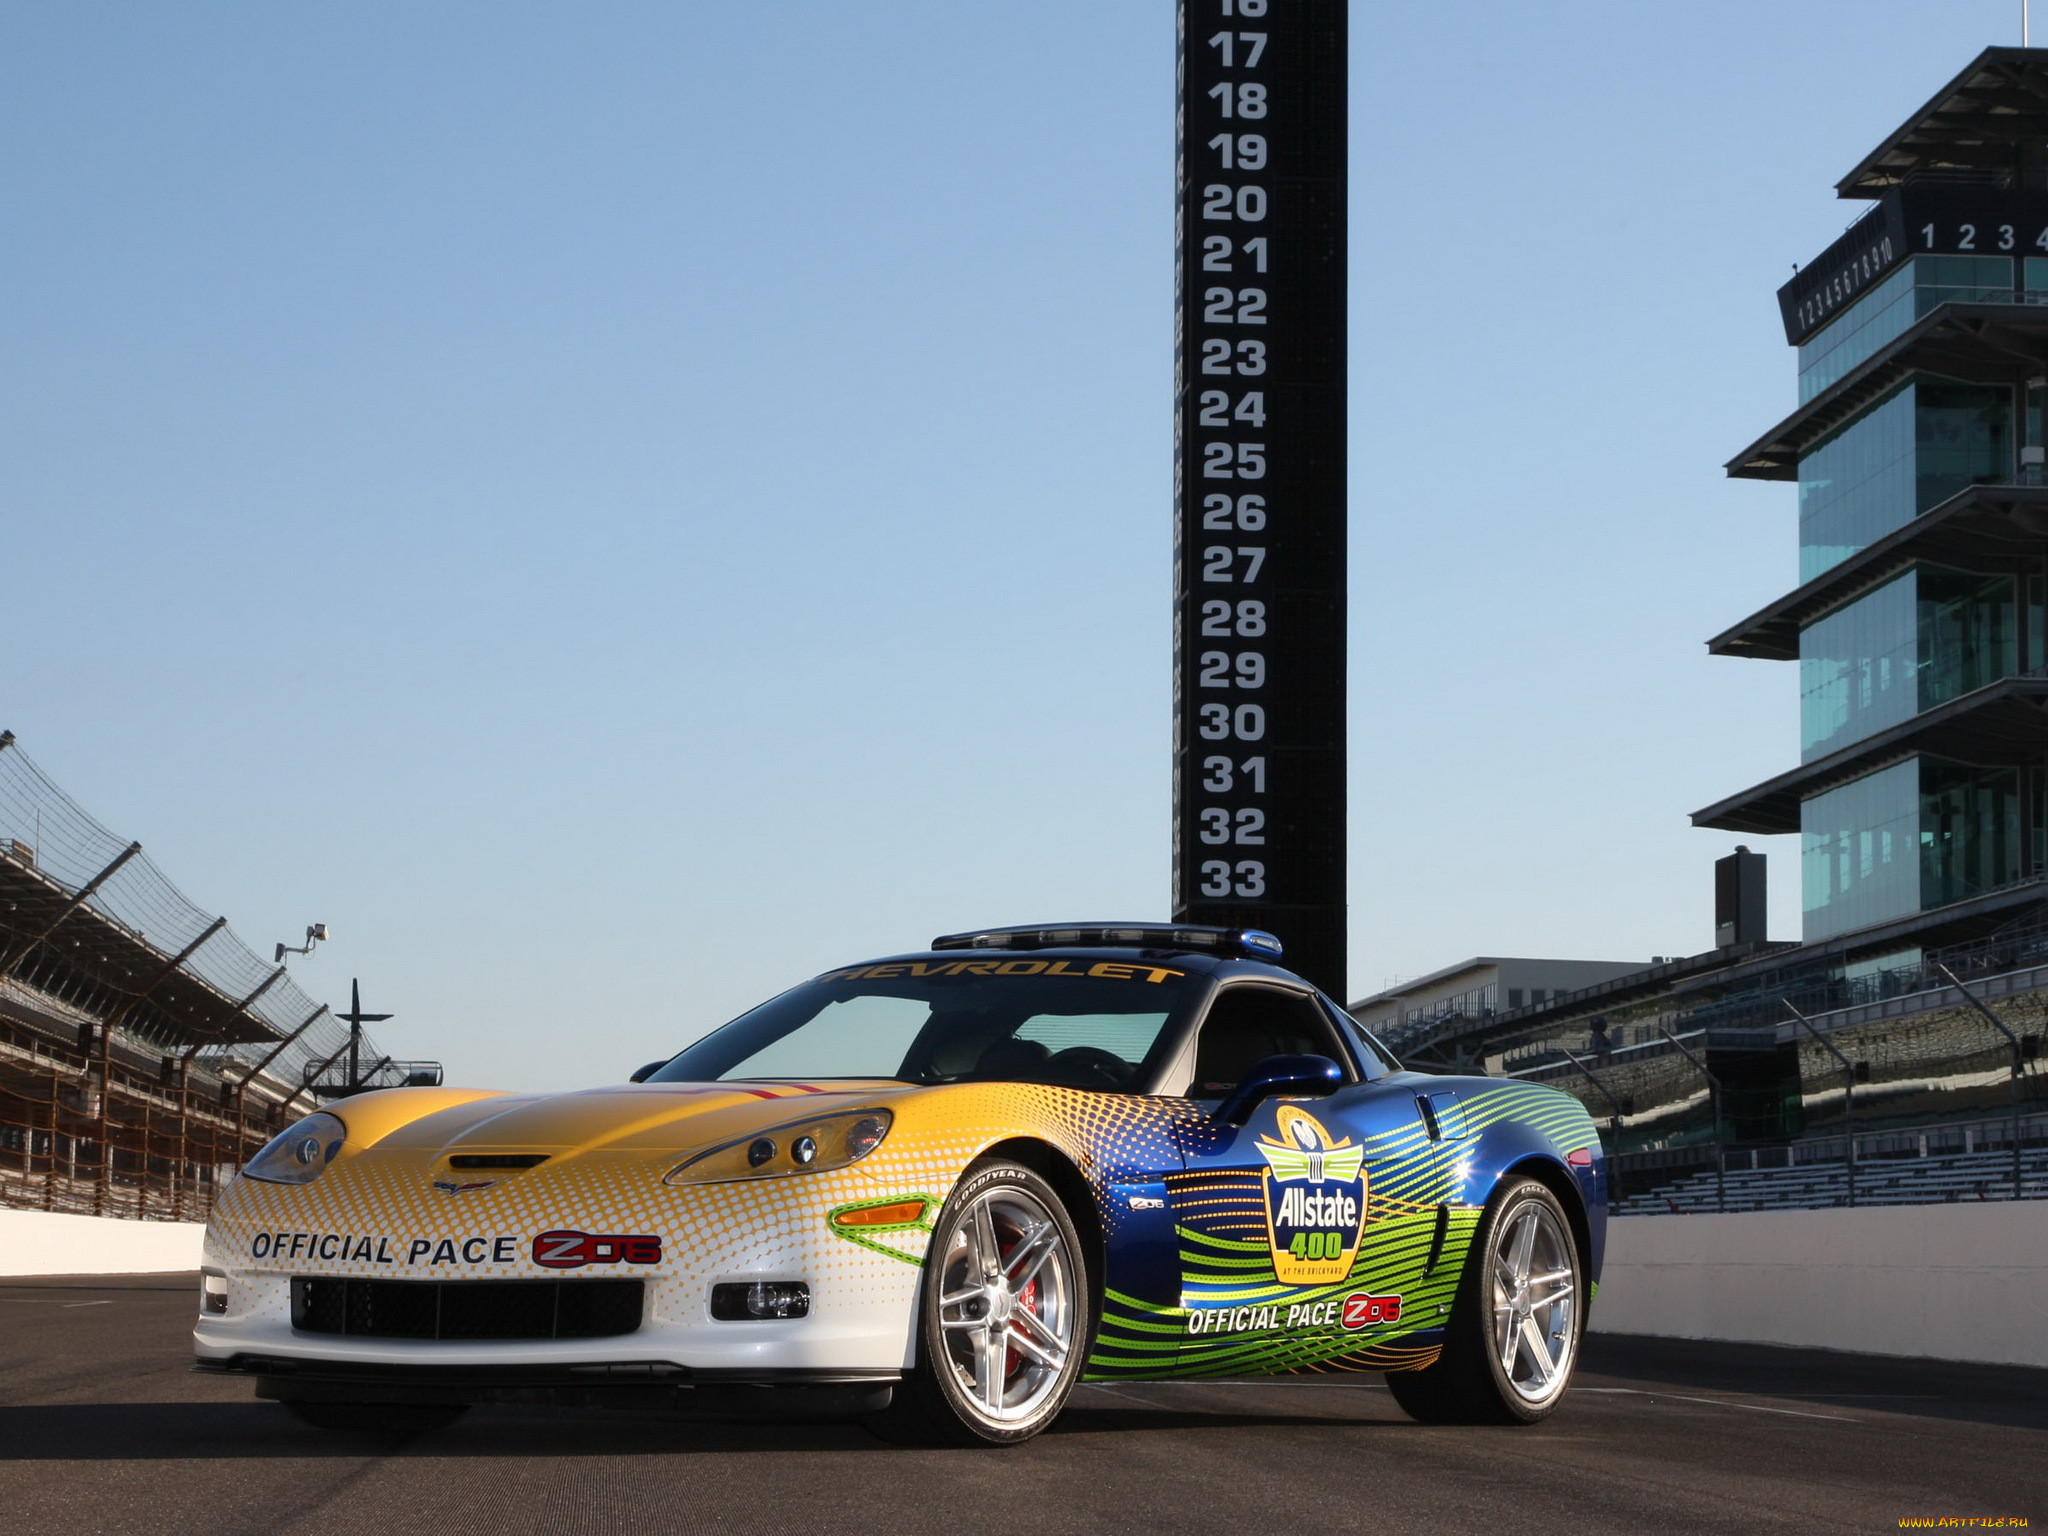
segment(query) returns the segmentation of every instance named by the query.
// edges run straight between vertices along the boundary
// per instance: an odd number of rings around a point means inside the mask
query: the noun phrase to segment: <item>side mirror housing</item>
[[[628,1080],[633,1083],[640,1083],[644,1081],[667,1064],[667,1058],[646,1064],[632,1073]]]
[[[1212,1117],[1217,1122],[1237,1126],[1244,1125],[1257,1105],[1272,1097],[1323,1097],[1343,1085],[1343,1071],[1336,1061],[1320,1055],[1272,1055],[1256,1063],[1233,1091],[1221,1102]]]

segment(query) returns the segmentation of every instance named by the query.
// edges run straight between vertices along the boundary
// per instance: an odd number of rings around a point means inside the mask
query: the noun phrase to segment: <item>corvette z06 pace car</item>
[[[1257,930],[1130,924],[999,930],[941,937],[926,951],[834,969],[790,989],[619,1085],[542,1095],[420,1087],[366,1093],[323,1106],[274,1138],[223,1192],[208,1227],[196,1344],[199,1370],[242,1375],[312,1425],[377,1433],[432,1427],[480,1401],[642,1406],[726,1416],[779,1412],[861,1414],[891,1438],[971,1444],[1018,1443],[1048,1426],[1079,1382],[1383,1373],[1399,1404],[1423,1421],[1529,1423],[1550,1414],[1565,1393],[1599,1269],[1605,1222],[1602,1148],[1578,1100],[1534,1084],[1406,1072],[1331,999],[1278,964],[1280,943]]]

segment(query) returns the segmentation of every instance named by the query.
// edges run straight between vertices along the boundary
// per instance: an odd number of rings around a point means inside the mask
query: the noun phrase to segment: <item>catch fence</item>
[[[73,800],[21,750],[11,732],[0,732],[0,1205],[163,1220],[202,1218],[222,1180],[314,1097],[316,1087],[349,1048],[349,1027],[304,992],[282,964],[265,963],[219,918],[186,897],[136,843],[114,834]],[[364,1039],[369,1086],[417,1080],[422,1064],[392,1063]]]

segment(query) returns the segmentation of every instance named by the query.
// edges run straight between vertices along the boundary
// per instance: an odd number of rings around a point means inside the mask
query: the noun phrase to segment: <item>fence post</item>
[[[54,1071],[49,1079],[48,1127],[49,1133],[44,1181],[43,1209],[47,1212],[55,1210],[56,1179],[58,1152],[59,1081]]]
[[[1610,1117],[1610,1130],[1614,1144],[1614,1153],[1618,1156],[1622,1123],[1624,1112],[1622,1104],[1602,1082],[1569,1049],[1557,1047],[1569,1062],[1594,1086],[1607,1101],[1613,1113]],[[1610,1189],[1619,1181],[1612,1173],[1609,1180]],[[1615,1174],[1620,1173],[1617,1165]]]
[[[1844,1074],[1847,1183],[1848,1206],[1856,1206],[1856,1173],[1857,1161],[1853,1111],[1854,1067],[1845,1056],[1789,999],[1780,998],[1783,1005],[1813,1037],[1832,1054],[1840,1065]]]
[[[1705,1063],[1683,1044],[1668,1027],[1660,1024],[1659,1028],[1664,1037],[1699,1070],[1708,1083],[1713,1116],[1713,1128],[1716,1168],[1717,1211],[1725,1213],[1725,1155],[1721,1103],[1721,1086],[1716,1076],[1706,1067]]]
[[[1936,967],[1955,987],[1964,999],[2007,1040],[2011,1053],[2011,1085],[2012,1197],[2016,1202],[2023,1196],[2023,1172],[2021,1141],[2024,1066],[2022,1048],[2019,1040],[2003,1021],[1969,990],[1945,962],[1936,962]]]

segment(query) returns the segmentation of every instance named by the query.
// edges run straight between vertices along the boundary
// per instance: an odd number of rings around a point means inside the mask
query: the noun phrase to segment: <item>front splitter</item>
[[[693,1416],[750,1419],[866,1414],[887,1408],[900,1373],[802,1370],[700,1370],[660,1361],[551,1365],[406,1365],[238,1353],[225,1359],[200,1357],[192,1366],[195,1372],[253,1378],[257,1396],[271,1400],[423,1405],[502,1403],[663,1410]]]

